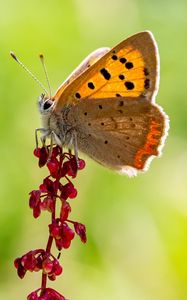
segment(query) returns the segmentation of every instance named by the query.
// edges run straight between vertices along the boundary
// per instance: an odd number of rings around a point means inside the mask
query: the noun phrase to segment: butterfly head
[[[38,100],[38,105],[40,114],[43,115],[47,115],[51,114],[52,111],[54,107],[55,101],[53,99],[46,96],[44,95],[46,94],[41,94],[41,95]]]

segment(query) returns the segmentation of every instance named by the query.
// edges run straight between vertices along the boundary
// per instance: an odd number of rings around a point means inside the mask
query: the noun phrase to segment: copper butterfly
[[[155,103],[155,97],[157,93],[159,84],[159,56],[156,42],[151,32],[145,31],[136,34],[126,39],[112,49],[106,48],[99,48],[88,56],[72,73],[58,89],[54,96],[41,95],[38,103],[42,121],[42,128],[36,129],[42,132],[42,139],[44,143],[47,137],[51,137],[51,142],[74,149],[76,156],[78,157],[77,151],[80,150],[99,163],[113,170],[128,174],[129,176],[136,175],[137,171],[143,171],[147,169],[149,162],[152,157],[160,155],[167,133],[169,125],[169,120],[162,108]]]

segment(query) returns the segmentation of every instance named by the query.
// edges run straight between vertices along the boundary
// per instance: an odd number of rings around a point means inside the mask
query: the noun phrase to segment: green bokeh
[[[71,300],[98,299],[107,300],[111,299],[146,300],[187,300],[187,174],[186,170],[187,158],[187,128],[186,124],[187,106],[187,84],[186,79],[187,57],[187,1],[119,0],[61,0],[46,1],[0,0],[0,97],[1,101],[0,118],[1,137],[0,208],[0,300],[26,299],[26,294],[40,286],[40,274],[28,274],[22,281],[17,278],[13,265],[14,258],[32,249],[46,245],[48,216],[45,212],[39,220],[34,220],[28,205],[28,192],[38,186],[46,171],[38,169],[36,160],[32,154],[34,146],[34,130],[40,123],[37,107],[37,96],[41,93],[40,89],[8,55],[12,49],[44,83],[45,79],[38,57],[38,53],[44,53],[54,92],[62,82],[84,57],[96,48],[103,46],[112,46],[132,34],[147,29],[152,31],[158,43],[161,60],[161,82],[157,101],[164,109],[170,117],[170,130],[162,158],[154,160],[149,171],[132,179],[115,174],[87,159],[87,167],[76,180],[79,192],[77,199],[72,201],[73,217],[87,225],[88,243],[83,246],[77,238],[69,251],[64,251],[62,258],[64,273],[57,281],[50,284]]]

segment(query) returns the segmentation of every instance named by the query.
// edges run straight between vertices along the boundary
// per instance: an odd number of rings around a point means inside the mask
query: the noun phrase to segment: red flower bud
[[[70,199],[72,199],[76,198],[77,194],[78,194],[77,189],[73,188],[71,194],[69,196]]]
[[[63,221],[67,220],[69,215],[71,211],[71,208],[68,202],[65,202],[65,204],[62,204],[60,215],[60,220]]]
[[[47,164],[48,170],[49,168],[50,173],[53,178],[57,178],[59,171],[59,164],[58,160],[54,157],[51,157],[51,158]]]
[[[60,194],[61,199],[66,200],[67,200],[68,196],[69,198],[72,193],[73,197],[75,194],[75,190],[74,185],[70,182],[68,182],[68,183],[64,185],[61,189],[61,196]]]
[[[57,146],[53,147],[53,148],[51,157],[55,158],[59,155],[60,155],[62,151],[60,147],[58,146]]]
[[[82,242],[85,243],[86,243],[87,239],[86,234],[86,229],[85,225],[77,222],[74,222],[74,224],[75,232],[79,235]]]
[[[37,293],[38,292],[33,291],[35,292],[33,292],[27,296],[27,300],[38,300],[39,299]]]
[[[30,208],[33,208],[37,206],[40,201],[40,197],[41,193],[40,190],[34,190],[29,193],[30,197],[29,200],[29,204]]]
[[[40,209],[42,210],[46,210],[50,212],[53,212],[55,208],[55,203],[53,199],[52,200],[51,196],[47,196],[47,198],[46,196],[40,204]]]
[[[34,152],[33,152],[36,157],[39,158],[40,156],[40,148],[38,148],[34,149]]]
[[[54,237],[56,239],[60,239],[61,237],[61,227],[56,223],[52,223],[54,224],[50,224],[49,227],[50,235]]]
[[[35,153],[35,156],[39,157],[39,167],[43,167],[46,163],[47,162],[48,156],[49,155],[47,150],[46,147],[41,147],[43,148],[39,148],[35,151],[34,155]]]
[[[49,272],[50,274],[53,268],[53,261],[51,261],[48,257],[45,261],[44,259],[42,266],[44,273],[48,274]]]
[[[69,170],[67,174],[69,175],[67,176],[72,176],[74,178],[76,177],[78,168],[77,160],[76,160],[75,156],[73,157],[69,160]]]
[[[78,170],[80,170],[84,169],[86,164],[84,160],[80,159],[78,161]]]

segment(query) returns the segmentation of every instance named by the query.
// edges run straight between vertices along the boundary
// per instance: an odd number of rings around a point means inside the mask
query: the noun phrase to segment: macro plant
[[[27,300],[68,300],[65,297],[55,290],[47,287],[47,279],[53,281],[62,274],[63,268],[59,262],[61,251],[69,248],[76,234],[78,235],[83,243],[86,243],[86,229],[84,225],[69,218],[71,211],[71,206],[69,201],[77,196],[77,190],[71,180],[77,176],[78,171],[83,169],[86,166],[84,160],[78,159],[70,153],[63,153],[63,150],[58,146],[54,146],[51,151],[50,146],[46,146],[44,147],[35,149],[34,154],[38,159],[38,163],[39,167],[47,166],[49,172],[48,176],[44,178],[42,183],[39,188],[30,192],[29,205],[33,212],[33,217],[38,219],[43,211],[47,211],[51,216],[50,224],[48,226],[48,230],[49,234],[47,243],[45,249],[37,249],[31,250],[20,257],[15,259],[14,265],[16,266],[18,276],[22,279],[25,275],[27,271],[34,272],[42,271],[41,285],[37,290],[33,291],[27,296]],[[59,253],[57,257],[52,254],[51,250],[53,242]],[[56,205],[58,200],[61,205]]]

